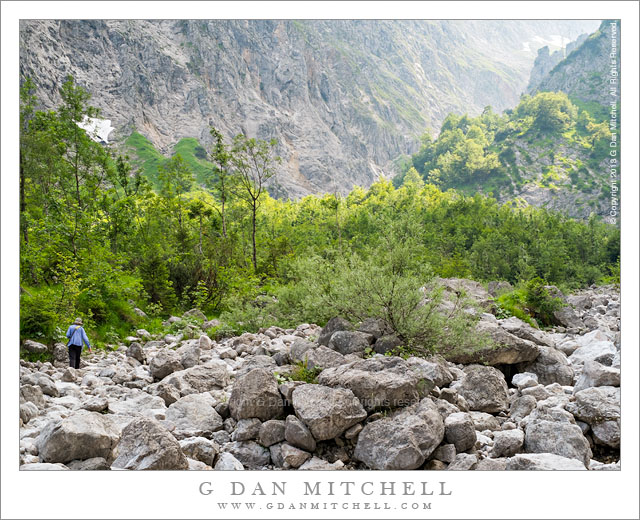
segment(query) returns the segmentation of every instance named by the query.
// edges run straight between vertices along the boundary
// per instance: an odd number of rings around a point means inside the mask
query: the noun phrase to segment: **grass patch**
[[[165,156],[161,154],[145,136],[137,132],[133,132],[126,140],[125,143],[132,155],[132,164],[141,170],[143,175],[147,178],[155,189],[159,188],[158,179],[158,168],[168,160]]]
[[[174,145],[173,149],[175,154],[179,153],[189,168],[193,173],[197,184],[203,184],[205,180],[210,174],[213,168],[213,164],[207,160],[207,153],[197,139],[193,138],[184,138]]]

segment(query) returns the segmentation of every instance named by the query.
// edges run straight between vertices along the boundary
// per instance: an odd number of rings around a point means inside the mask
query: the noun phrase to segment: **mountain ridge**
[[[209,125],[214,124],[228,137],[240,132],[266,139],[278,138],[283,171],[280,181],[289,196],[298,197],[312,192],[347,191],[354,185],[368,186],[381,175],[391,175],[395,157],[418,150],[418,137],[426,128],[436,126],[450,111],[478,113],[488,103],[500,110],[513,105],[526,85],[535,52],[522,50],[545,31],[577,37],[589,22],[544,22],[370,21],[250,21],[234,20],[130,21],[49,21],[22,21],[21,26],[21,75],[38,78],[39,96],[47,106],[55,106],[59,81],[70,72],[93,96],[92,101],[116,127],[113,137],[120,143],[136,130],[148,138],[165,155],[182,138],[196,137],[205,147],[209,144]]]

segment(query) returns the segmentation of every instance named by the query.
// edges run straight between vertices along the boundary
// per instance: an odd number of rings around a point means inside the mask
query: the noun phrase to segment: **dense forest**
[[[39,111],[32,80],[24,80],[21,92],[20,131],[20,231],[21,337],[56,342],[74,316],[83,316],[89,334],[101,344],[113,342],[141,327],[153,332],[165,317],[197,306],[209,316],[220,316],[220,332],[250,330],[269,324],[287,325],[307,321],[322,324],[336,312],[355,319],[414,300],[406,297],[434,277],[465,277],[482,281],[505,280],[520,288],[535,279],[569,289],[619,278],[620,231],[594,217],[584,222],[542,209],[498,204],[494,198],[446,190],[459,177],[495,177],[508,162],[507,152],[494,144],[515,133],[535,135],[535,129],[548,125],[598,149],[599,123],[560,94],[525,97],[512,114],[500,116],[487,109],[479,118],[448,116],[437,141],[427,141],[399,183],[381,179],[368,189],[356,188],[347,195],[308,196],[295,201],[272,198],[266,189],[277,179],[279,161],[274,152],[275,144],[238,135],[229,143],[212,127],[213,146],[208,151],[197,145],[198,161],[177,151],[170,159],[157,158],[157,178],[150,182],[135,162],[92,140],[78,124],[85,116],[96,117],[87,93],[70,78],[60,87],[62,102],[56,111]],[[398,329],[411,328],[411,323],[398,323]],[[134,312],[134,307],[144,310],[146,317]]]
[[[444,121],[439,134],[434,141],[428,132],[423,135],[421,148],[403,166],[403,171],[394,181],[398,187],[412,167],[427,181],[443,189],[455,188],[469,195],[478,191],[495,196],[502,194],[514,196],[527,182],[534,182],[541,188],[562,188],[581,192],[593,206],[598,199],[606,200],[609,195],[602,165],[609,157],[609,133],[606,109],[596,102],[585,103],[562,92],[541,92],[533,96],[525,95],[514,109],[497,115],[488,106],[479,117],[451,114]]]

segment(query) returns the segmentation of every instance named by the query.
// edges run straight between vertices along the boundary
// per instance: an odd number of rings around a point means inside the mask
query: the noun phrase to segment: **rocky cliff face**
[[[48,21],[22,21],[20,35],[21,75],[35,78],[43,104],[50,108],[59,102],[57,88],[68,73],[93,94],[92,102],[116,128],[109,138],[120,142],[137,129],[165,153],[182,137],[196,137],[206,146],[210,124],[220,128],[228,137],[240,132],[261,138],[277,138],[283,165],[279,180],[289,196],[336,190],[344,192],[356,184],[367,186],[381,174],[391,174],[393,158],[417,150],[418,136],[428,127],[437,128],[448,112],[477,114],[488,104],[499,110],[515,105],[526,83],[538,47],[560,35],[572,39],[595,28],[593,21],[226,21],[217,20],[171,21]]]
[[[592,101],[606,106],[612,101],[619,101],[619,82],[612,85],[609,81],[612,69],[618,79],[620,72],[620,24],[614,21],[604,21],[596,32],[592,34],[580,45],[563,60],[554,65],[545,76],[536,81],[536,75],[533,71],[528,91],[532,92],[541,91],[562,91],[573,97],[586,102]],[[616,95],[611,96],[610,87],[614,89]]]
[[[567,44],[565,48],[551,52],[548,46],[541,47],[535,60],[533,68],[530,75],[529,84],[526,90],[530,93],[536,92],[538,86],[547,76],[551,70],[583,43],[587,39],[588,35],[583,33],[578,39]]]

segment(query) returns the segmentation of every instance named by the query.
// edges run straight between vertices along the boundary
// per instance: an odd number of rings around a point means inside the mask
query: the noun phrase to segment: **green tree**
[[[255,272],[257,269],[256,226],[257,212],[260,205],[262,197],[266,190],[267,182],[277,174],[277,166],[280,162],[280,158],[275,155],[276,140],[266,141],[247,137],[239,133],[234,139],[230,157],[230,163],[237,181],[236,194],[248,207],[251,212],[252,263]]]

